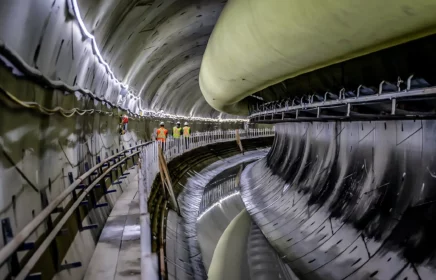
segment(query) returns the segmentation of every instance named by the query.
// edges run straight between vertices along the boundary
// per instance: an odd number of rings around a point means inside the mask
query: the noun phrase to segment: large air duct
[[[267,0],[230,0],[226,6],[220,17],[209,41],[202,63],[200,74],[200,85],[203,95],[213,108],[235,114],[248,113],[248,107],[244,98],[264,88],[290,78],[333,64],[380,50],[435,33],[436,29],[436,2],[432,0],[419,0],[412,2],[405,0],[370,0],[364,1],[336,0],[332,1],[318,0],[297,1]]]

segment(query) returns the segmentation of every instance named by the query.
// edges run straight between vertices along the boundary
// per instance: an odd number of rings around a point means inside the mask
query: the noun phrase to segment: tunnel
[[[0,11],[0,279],[79,280],[83,279],[212,280],[431,280],[436,279],[435,239],[436,163],[436,0],[335,1],[305,0],[1,0]]]

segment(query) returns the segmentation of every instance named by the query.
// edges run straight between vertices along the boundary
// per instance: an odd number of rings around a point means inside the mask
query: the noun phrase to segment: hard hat
[[[160,122],[160,126],[163,126],[164,124],[164,122]]]
[[[183,124],[186,126],[189,124],[186,122]]]
[[[175,124],[180,125],[180,122],[179,121]]]

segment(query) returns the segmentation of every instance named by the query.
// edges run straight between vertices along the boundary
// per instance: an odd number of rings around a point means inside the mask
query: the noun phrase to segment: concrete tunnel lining
[[[62,1],[43,2],[36,4],[25,1],[5,1],[0,6],[1,19],[0,32],[2,56],[5,46],[11,49],[29,66],[43,74],[46,78],[73,88],[71,91],[56,87],[29,77],[27,73],[18,68],[12,69],[3,65],[3,55],[0,76],[1,87],[14,95],[21,100],[31,100],[51,108],[58,106],[68,109],[73,108],[83,108],[102,111],[106,113],[63,118],[59,115],[45,116],[36,110],[29,110],[1,105],[0,113],[2,121],[0,126],[2,151],[11,157],[12,164],[1,154],[1,175],[2,193],[0,204],[2,218],[10,218],[13,233],[17,233],[39,213],[42,207],[40,195],[45,192],[50,200],[54,198],[69,184],[66,173],[71,172],[76,176],[83,173],[84,163],[95,164],[97,155],[104,158],[116,151],[150,138],[151,133],[161,119],[141,120],[130,119],[128,134],[120,136],[117,130],[118,119],[116,115],[123,112],[120,108],[112,108],[104,102],[100,103],[79,91],[75,92],[75,88],[87,89],[98,97],[114,104],[119,104],[120,85],[107,74],[107,70],[97,59],[92,48],[92,41],[84,37],[66,2]],[[36,269],[43,267],[45,277],[55,277],[69,279],[80,279],[86,266],[79,267],[73,271],[55,272],[55,262],[80,261],[85,265],[89,260],[99,229],[65,237],[58,249],[59,259],[43,264],[50,256],[45,255],[37,265]],[[108,214],[106,209],[97,209],[90,212],[82,221],[86,224],[95,222],[101,227]],[[211,130],[217,126],[226,129],[226,125],[199,122],[191,123],[193,130]],[[120,106],[134,111],[136,107],[127,97]],[[121,191],[121,186],[116,194],[111,194],[106,198],[111,206]],[[33,241],[41,237],[42,230],[38,230],[30,237]],[[17,171],[17,167],[26,177],[30,183],[25,182]],[[6,275],[7,266],[2,266],[0,275]],[[173,120],[164,119],[168,124],[172,124]],[[83,247],[92,249],[83,251]],[[16,32],[17,28],[24,32]],[[201,110],[204,106],[197,105]],[[35,186],[34,191],[30,185]]]
[[[171,0],[169,1],[127,1],[120,3],[116,1],[105,1],[105,5],[100,5],[87,1],[78,1],[86,25],[91,32],[95,32],[98,44],[102,46],[102,54],[115,67],[114,71],[122,77],[140,99],[144,108],[151,108],[156,111],[162,110],[169,113],[188,116],[218,117],[227,118],[226,114],[222,115],[211,108],[203,98],[198,84],[198,74],[192,75],[185,81],[181,80],[190,72],[200,68],[201,61],[207,41],[218,17],[226,1],[181,1]],[[179,75],[171,75],[174,69],[178,69]],[[191,86],[182,87],[178,84],[186,84]],[[195,108],[190,107],[197,102]]]
[[[15,1],[7,0],[0,8],[0,13],[5,21],[0,30],[0,39],[3,46],[13,51],[31,67],[37,69],[44,75],[53,81],[60,81],[72,87],[88,90],[98,97],[128,109],[137,114],[142,113],[157,117],[181,118],[204,121],[216,121],[217,117],[222,119],[239,118],[217,112],[209,106],[202,96],[198,84],[198,75],[192,75],[185,81],[180,80],[193,69],[192,65],[199,69],[206,42],[224,4],[219,1],[107,1],[101,6],[96,2],[72,0],[64,1],[58,0],[28,5],[26,0]],[[179,75],[170,75],[178,68]],[[15,29],[23,30],[18,37]],[[11,13],[17,16],[10,17]]]
[[[92,41],[84,36],[70,4],[76,2],[58,0],[34,2],[23,0],[5,0],[0,6],[0,48],[6,46],[18,54],[25,63],[51,80],[91,92],[105,101],[99,102],[78,91],[69,92],[30,80],[18,70],[4,67],[5,57],[1,56],[0,85],[23,100],[34,100],[42,104],[72,108],[103,109],[116,114],[125,108],[138,114],[140,107],[153,112],[153,118],[162,117],[168,125],[175,122],[167,116],[199,117],[199,122],[191,124],[195,130],[208,130],[215,126],[209,118],[236,118],[248,109],[244,97],[286,79],[338,62],[434,33],[435,4],[425,0],[420,0],[410,7],[397,1],[389,6],[399,9],[385,9],[389,4],[370,1],[372,11],[389,14],[373,21],[357,16],[348,22],[345,16],[336,21],[357,24],[361,20],[370,23],[360,35],[348,34],[353,40],[342,45],[353,45],[353,52],[329,53],[337,48],[333,43],[319,51],[305,48],[305,52],[326,57],[313,56],[309,61],[300,47],[290,48],[290,31],[259,44],[254,27],[273,14],[275,20],[289,21],[278,16],[287,10],[277,4],[270,12],[261,1],[254,7],[262,11],[254,25],[232,27],[231,22],[253,16],[240,6],[254,1],[231,1],[219,21],[219,15],[226,1],[210,0],[178,1],[174,0],[96,1],[77,0],[86,27],[94,37],[104,60],[108,62],[110,71],[96,56]],[[296,124],[278,133],[270,156],[257,165],[265,164],[264,173],[250,174],[255,189],[247,189],[246,199],[254,199],[252,193],[257,195],[256,200],[246,201],[247,207],[269,240],[288,257],[299,258],[314,244],[295,245],[292,252],[286,244],[290,234],[274,228],[273,215],[266,209],[273,205],[278,213],[286,213],[277,222],[289,221],[290,226],[295,227],[294,219],[283,199],[300,199],[298,206],[304,207],[304,201],[317,205],[319,197],[340,194],[316,187],[325,182],[317,176],[306,178],[308,173],[322,173],[329,169],[335,157],[340,157],[340,168],[333,169],[344,178],[336,183],[336,188],[346,181],[346,171],[353,167],[357,173],[361,172],[354,161],[361,157],[347,151],[367,145],[370,138],[377,139],[373,173],[362,179],[362,191],[376,192],[370,186],[392,190],[380,177],[399,157],[406,170],[395,169],[392,175],[402,188],[410,205],[402,207],[401,212],[406,219],[415,208],[430,207],[426,213],[418,216],[428,219],[434,215],[431,209],[433,166],[433,121],[412,122],[361,123],[345,124],[344,130],[358,131],[361,124],[366,138],[354,144],[342,146],[348,140],[329,134],[334,124],[319,124],[324,130],[320,131],[311,124]],[[65,173],[82,174],[84,162],[95,163],[96,155],[106,156],[116,149],[149,138],[158,120],[131,120],[129,134],[120,137],[116,130],[118,120],[108,115],[79,116],[67,120],[56,116],[45,117],[29,111],[16,110],[2,106],[0,112],[3,121],[0,130],[1,148],[12,157],[13,165],[1,154],[1,184],[14,186],[19,175],[13,167],[18,166],[40,193],[47,191],[49,198],[55,197],[67,183]],[[389,255],[393,269],[399,273],[393,276],[386,270],[379,270],[374,279],[387,277],[432,279],[435,261],[429,256],[433,249],[433,243],[420,244],[431,232],[419,218],[414,222],[396,225],[410,238],[405,242],[425,249],[423,254],[413,254],[413,248],[404,249],[398,242],[404,235],[392,231],[355,240],[357,246],[368,246],[371,268],[359,269],[349,276],[367,277],[374,273],[372,265]],[[2,217],[9,217],[13,223],[13,231],[17,232],[41,210],[39,193],[33,191],[21,178],[17,188],[1,188],[0,211]],[[70,247],[61,249],[61,261],[76,259],[87,260],[90,252],[81,252],[83,247],[91,247],[98,232],[88,232],[68,243]],[[332,228],[338,227],[337,236],[359,236],[362,224],[328,218]],[[318,247],[304,256],[296,269],[308,270],[320,261]],[[97,209],[85,218],[86,222],[104,222],[107,212]],[[390,32],[391,28],[378,28],[386,19],[395,31],[362,43],[372,35],[371,30]],[[317,217],[322,220],[332,214],[339,215],[341,209],[317,208]],[[311,9],[316,1],[302,3],[319,19],[325,17],[329,10]],[[71,278],[66,271],[57,274],[49,267],[49,275],[68,279],[80,279],[80,270]],[[299,35],[311,38],[312,46],[319,44],[317,40],[332,39],[324,36],[308,36],[307,28]],[[292,181],[306,181],[299,185],[307,197],[295,194]],[[380,252],[380,240],[389,240],[390,250]],[[129,86],[130,94],[121,97],[122,86],[116,79]],[[361,2],[352,7],[362,14],[378,14],[365,11]],[[267,178],[273,178],[275,189],[268,192],[262,186],[272,183]],[[340,1],[336,3],[322,3],[334,7],[354,4]],[[374,196],[370,202],[384,204],[387,199]],[[395,135],[383,133],[383,126],[396,131]],[[394,160],[385,152],[395,146]],[[248,28],[246,35],[238,37],[239,28]],[[349,263],[350,259],[344,257],[338,267]],[[400,13],[407,14],[409,21],[401,21]],[[277,44],[277,52],[270,52],[271,44]],[[311,279],[318,279],[317,272],[311,272]],[[365,259],[365,251],[359,251],[361,260]],[[223,128],[241,126],[217,124]],[[110,108],[107,102],[115,104],[120,108]],[[301,13],[293,18],[300,19],[307,14]],[[334,273],[327,276],[336,279],[341,278]],[[223,33],[231,39],[220,40]],[[333,138],[342,143],[338,149]],[[297,161],[308,163],[302,168]],[[349,26],[349,32],[355,32],[354,26]],[[205,47],[211,33],[210,45]],[[259,174],[266,175],[257,182]],[[335,25],[323,24],[326,29]],[[240,11],[240,17],[231,16]],[[373,217],[371,212],[363,218]],[[421,137],[421,145],[415,138]],[[109,200],[117,200],[114,194]],[[39,231],[33,237],[38,238]]]
[[[436,271],[434,256],[433,226],[429,224],[434,215],[434,175],[434,120],[416,120],[418,121],[368,122],[285,123],[277,125],[275,142],[267,157],[251,165],[243,172],[241,181],[242,197],[248,212],[273,246],[301,279],[433,279]],[[263,188],[267,181],[269,188]]]

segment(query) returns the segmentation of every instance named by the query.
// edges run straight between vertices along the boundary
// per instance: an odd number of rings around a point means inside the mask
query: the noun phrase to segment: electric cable
[[[0,92],[2,97],[3,103],[8,103],[4,101],[5,98],[14,103],[27,109],[32,109],[37,110],[42,114],[50,116],[58,113],[67,118],[74,116],[76,114],[82,116],[86,114],[90,115],[95,113],[106,114],[104,115],[114,116],[114,114],[114,112],[109,112],[100,110],[90,109],[78,109],[80,108],[65,109],[59,106],[52,108],[47,108],[36,102],[30,101],[23,101],[19,99],[11,93],[4,89],[0,85]],[[137,120],[140,118],[132,118],[131,116],[130,120]],[[115,116],[120,117],[123,115],[116,115]]]
[[[0,54],[4,56],[12,65],[16,67],[25,74],[26,78],[31,78],[32,80],[36,80],[38,84],[43,84],[50,87],[50,88],[62,90],[70,93],[79,92],[91,98],[99,101],[105,104],[107,104],[113,108],[117,108],[121,110],[126,111],[130,114],[134,116],[140,116],[130,110],[116,105],[109,101],[103,98],[97,96],[89,90],[82,88],[78,86],[71,86],[62,81],[52,80],[47,77],[39,70],[34,68],[29,65],[19,56],[17,52],[6,46],[6,44],[0,39]]]

